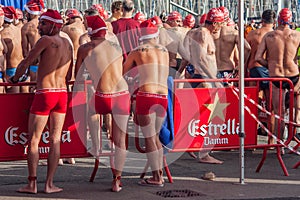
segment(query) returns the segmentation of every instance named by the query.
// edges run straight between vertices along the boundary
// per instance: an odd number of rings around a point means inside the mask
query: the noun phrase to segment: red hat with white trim
[[[283,8],[280,12],[278,16],[278,23],[283,24],[289,24],[292,20],[292,12],[287,8]]]
[[[63,20],[61,16],[57,10],[49,9],[48,8],[46,12],[45,12],[40,16],[40,20],[45,20],[50,22],[56,26],[56,27],[61,28],[63,24]]]
[[[154,24],[152,23],[151,19],[147,19],[149,20],[146,20],[140,24],[141,34],[142,36],[138,39],[140,40],[151,39],[157,37],[158,37],[159,33],[158,27]]]
[[[173,12],[169,13],[167,20],[167,21],[171,21],[182,20],[182,17],[180,13],[176,11],[171,11]]]
[[[94,37],[101,37],[105,36],[106,32],[107,32],[107,28],[106,24],[102,18],[102,17],[101,17],[97,15],[93,16],[86,16],[87,23],[88,29],[87,27],[88,33],[88,35]]]
[[[137,12],[133,18],[135,20],[139,22],[140,23],[141,23],[146,20],[146,18],[144,14],[140,12]]]
[[[17,19],[23,19],[23,14],[22,10],[21,10],[17,8],[16,7]]]
[[[211,23],[216,22],[224,22],[224,15],[222,11],[217,8],[213,8],[211,9],[210,9],[207,15],[206,21],[213,22]]]
[[[0,16],[4,16],[4,12],[1,5],[0,6]]]
[[[30,1],[26,4],[24,6],[25,10],[29,13],[34,15],[38,15],[42,14],[45,10],[45,8],[43,0],[32,0]]]
[[[69,18],[73,18],[78,17],[82,19],[83,19],[82,15],[81,14],[77,9],[73,8],[71,9],[69,9],[67,10],[65,15]]]
[[[15,8],[12,6],[6,6],[2,8],[4,12],[4,20],[7,22],[11,23],[15,20],[13,19],[17,19],[17,14]]]
[[[193,16],[194,15],[188,14],[183,21],[183,25],[189,27],[189,28],[193,28],[195,24],[195,17]]]

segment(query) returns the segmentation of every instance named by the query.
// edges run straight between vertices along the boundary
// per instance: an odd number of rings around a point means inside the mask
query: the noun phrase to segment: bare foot
[[[113,178],[112,185],[112,191],[115,192],[120,192],[122,189],[121,181],[119,177],[118,177],[114,179]]]
[[[63,191],[63,189],[55,186],[53,185],[52,187],[46,186],[44,192],[47,193],[57,193]]]
[[[188,152],[188,153],[192,158],[196,159],[197,157],[194,152]]]
[[[69,158],[65,160],[68,164],[75,164],[75,159],[73,158]]]
[[[216,164],[221,164],[224,162],[222,161],[217,159],[209,155],[207,155],[204,157],[199,159],[200,164],[201,163]]]
[[[37,189],[36,182],[32,188],[32,185],[29,184],[24,187],[18,189],[17,192],[24,193],[36,194],[37,193]]]

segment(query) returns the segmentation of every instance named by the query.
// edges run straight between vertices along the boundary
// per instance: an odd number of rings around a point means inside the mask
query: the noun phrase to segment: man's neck
[[[122,18],[132,18],[132,12],[123,12]]]

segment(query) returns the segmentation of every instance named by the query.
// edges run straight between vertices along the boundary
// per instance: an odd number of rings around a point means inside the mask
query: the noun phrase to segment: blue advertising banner
[[[4,6],[13,6],[14,8],[18,8],[22,10],[24,10],[24,5],[30,0],[0,0],[0,4]]]

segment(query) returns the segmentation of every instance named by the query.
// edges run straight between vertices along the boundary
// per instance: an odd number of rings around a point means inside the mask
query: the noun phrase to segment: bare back
[[[160,94],[168,94],[167,80],[169,72],[169,58],[167,49],[161,45],[156,44],[148,42],[148,43],[141,45],[132,51],[129,55],[125,63],[124,64],[124,68],[130,68],[134,63],[138,67],[139,79],[139,91]]]
[[[220,36],[216,39],[214,40],[216,48],[216,55],[217,67],[219,71],[230,70],[234,70],[235,68],[237,63],[235,63],[234,58],[234,52],[235,48],[238,43],[238,31],[232,26],[223,26],[220,32]]]
[[[57,34],[53,36],[45,36],[41,37],[32,50],[33,54],[37,51],[42,51],[41,53],[38,71],[37,82],[37,89],[46,88],[66,88],[66,76],[71,64],[72,59],[73,55],[73,50],[72,45],[68,39]],[[51,59],[51,64],[48,63]]]
[[[249,32],[246,38],[246,39],[251,47],[250,56],[248,61],[248,65],[247,66],[249,70],[254,67],[257,67],[261,66],[260,63],[259,63],[255,61],[255,57],[258,47],[258,46],[261,42],[265,34],[271,31],[273,31],[272,27],[274,26],[272,25],[268,26],[264,26],[259,29],[254,30]]]
[[[299,47],[300,43],[300,32],[291,29],[287,26],[283,27],[285,28],[281,27],[274,31],[267,33],[264,37],[258,49],[257,54],[256,60],[263,59],[263,54],[266,49],[266,59],[269,70],[270,77],[290,77],[294,76],[299,75],[299,71],[297,63],[297,51]]]
[[[93,81],[95,85],[96,90],[101,92],[108,93],[112,93],[121,91],[128,90],[128,87],[126,82],[122,75],[123,75],[123,71],[122,64],[123,60],[121,47],[118,44],[102,38],[101,39],[93,40],[79,47],[76,66],[80,64],[80,62],[83,63],[82,67],[85,66],[89,72]]]
[[[23,55],[25,58],[28,54],[28,53],[30,50],[38,40],[40,37],[40,36],[38,32],[38,18],[34,18],[25,24],[23,26],[21,30],[22,36],[22,47]]]
[[[6,58],[7,68],[16,68],[23,58],[22,54],[21,37],[21,33],[20,28],[17,27],[12,24],[7,24],[1,32],[1,35],[7,47],[7,51]]]
[[[63,32],[67,33],[71,40],[73,44],[74,48],[74,55],[75,55],[74,59],[76,59],[77,51],[80,45],[79,40],[81,35],[83,35],[86,31],[82,22],[83,21],[75,21],[74,23],[64,26],[62,30]]]

